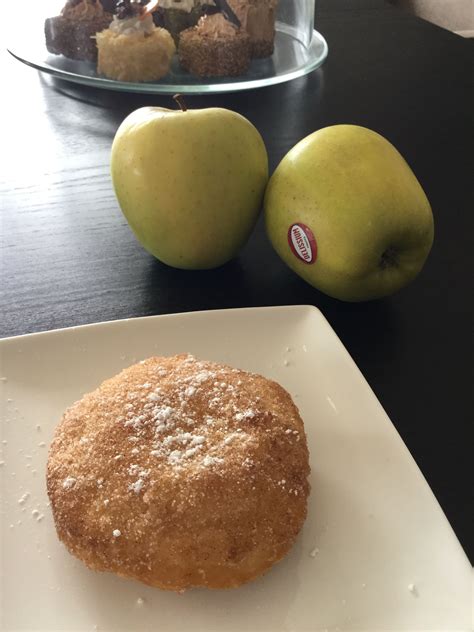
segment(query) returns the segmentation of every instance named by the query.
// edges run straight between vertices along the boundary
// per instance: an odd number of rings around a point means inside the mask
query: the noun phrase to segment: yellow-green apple
[[[276,251],[289,267],[309,283],[330,296],[346,301],[363,301],[389,295],[406,285],[420,272],[431,249],[434,231],[432,210],[423,189],[408,165],[396,149],[383,137],[371,130],[353,125],[337,125],[319,130],[301,141],[284,157],[268,183],[264,204],[267,233]]]
[[[246,118],[234,112],[219,108],[171,110],[158,107],[144,107],[133,112],[122,122],[114,138],[111,155],[111,172],[115,192],[124,215],[139,241],[154,256],[170,266],[186,269],[206,269],[219,266],[235,256],[247,240],[254,226],[261,208],[268,177],[268,158],[264,143],[258,131]]]

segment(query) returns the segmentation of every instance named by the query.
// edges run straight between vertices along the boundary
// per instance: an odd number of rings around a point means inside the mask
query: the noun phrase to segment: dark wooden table
[[[420,277],[409,287],[391,298],[366,304],[345,304],[319,294],[287,269],[268,244],[261,222],[238,258],[220,269],[207,272],[185,272],[167,268],[148,255],[136,242],[116,203],[109,176],[109,151],[116,128],[129,112],[145,104],[171,105],[170,98],[116,93],[72,85],[45,77],[1,52],[0,65],[3,80],[0,191],[1,221],[1,336],[8,336],[119,318],[217,308],[286,304],[314,304],[322,310],[370,383],[422,470],[472,561],[474,557],[473,529],[469,517],[470,482],[468,428],[474,406],[472,394],[472,221],[474,205],[472,182],[472,43],[402,12],[378,0],[319,0],[318,27],[328,40],[330,51],[326,64],[310,76],[283,85],[242,94],[188,98],[189,107],[221,106],[233,109],[248,117],[261,132],[269,150],[271,170],[297,141],[318,128],[343,122],[367,126],[381,133],[398,147],[418,176],[432,204],[437,227],[433,251]]]

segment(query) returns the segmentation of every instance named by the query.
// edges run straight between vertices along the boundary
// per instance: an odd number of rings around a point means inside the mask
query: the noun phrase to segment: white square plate
[[[320,630],[470,630],[471,615],[471,567],[441,509],[401,439],[337,336],[317,309],[305,306],[205,312],[125,320],[0,340],[2,409],[1,618],[1,630],[45,631],[71,630],[193,632],[296,632]],[[123,367],[151,355],[168,355],[188,351],[201,358],[225,362],[276,379],[293,395],[305,422],[311,455],[312,475],[308,519],[296,545],[287,558],[258,581],[232,591],[193,590],[181,595],[167,593],[107,574],[94,573],[70,556],[57,540],[44,486],[47,449],[55,426],[67,406]]]

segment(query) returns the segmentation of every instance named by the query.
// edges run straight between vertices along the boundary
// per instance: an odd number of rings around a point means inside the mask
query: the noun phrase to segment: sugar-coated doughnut
[[[50,450],[47,468],[47,487],[58,535],[69,551],[92,569],[111,572],[164,589],[179,591],[193,587],[224,588],[236,587],[261,575],[289,551],[305,519],[307,510],[309,459],[303,422],[289,394],[280,385],[261,376],[221,364],[198,360],[188,354],[170,357],[154,357],[134,365],[106,381],[67,410],[57,428]]]

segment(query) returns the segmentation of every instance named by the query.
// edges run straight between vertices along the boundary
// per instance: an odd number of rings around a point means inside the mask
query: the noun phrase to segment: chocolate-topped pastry
[[[226,19],[222,13],[208,15],[201,18],[197,26],[183,31],[180,35],[178,52],[181,65],[192,74],[203,77],[222,76],[238,76],[246,73],[250,64],[250,38],[245,30],[236,26]]]
[[[275,11],[279,0],[226,0],[241,22],[242,27],[246,30],[250,38],[251,53],[252,57],[260,58],[272,55],[274,50],[275,26]]]
[[[218,12],[218,8],[213,0],[159,0],[157,9],[153,14],[155,24],[168,30],[171,34],[176,44],[178,44],[180,32],[188,28],[195,26],[200,18],[204,15]]]
[[[116,6],[119,0],[100,0],[101,3],[105,11],[115,15],[116,12]]]
[[[116,0],[115,5],[115,13],[118,19],[125,19],[137,16],[141,14],[148,1],[149,0]]]
[[[105,10],[102,0],[68,0],[62,10],[60,15],[46,19],[45,26],[46,47],[49,52],[55,54],[61,54],[71,59],[93,61],[97,60],[97,49],[95,37],[96,33],[108,27],[113,17],[112,13]],[[110,0],[107,6],[111,5]]]

